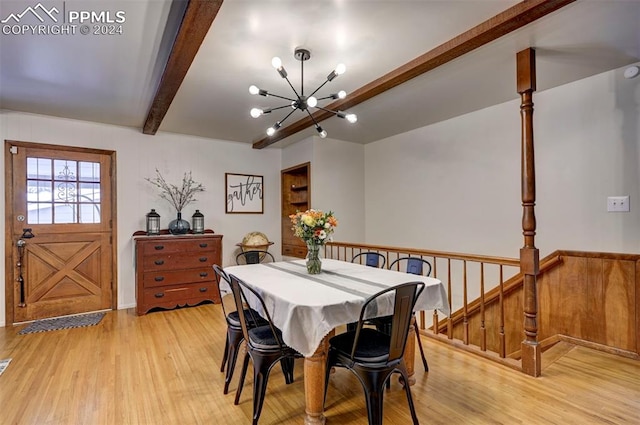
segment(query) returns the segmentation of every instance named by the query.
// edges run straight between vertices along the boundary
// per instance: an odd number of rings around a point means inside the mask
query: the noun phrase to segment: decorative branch
[[[187,204],[197,201],[195,194],[199,192],[203,192],[205,188],[202,184],[193,180],[191,171],[184,173],[182,184],[180,188],[176,185],[167,183],[157,168],[156,169],[156,178],[145,178],[148,182],[157,187],[160,191],[160,198],[167,200],[179,213]]]

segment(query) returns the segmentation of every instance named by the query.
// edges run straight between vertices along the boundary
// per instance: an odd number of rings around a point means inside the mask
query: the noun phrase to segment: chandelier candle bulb
[[[318,125],[316,125],[316,129],[318,132],[320,137],[322,138],[326,138],[327,134],[328,133],[324,130]]]

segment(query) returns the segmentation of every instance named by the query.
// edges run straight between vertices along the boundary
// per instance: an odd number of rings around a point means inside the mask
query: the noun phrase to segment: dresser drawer
[[[178,269],[199,268],[206,266],[211,266],[216,263],[217,253],[210,251],[204,252],[174,253],[164,253],[158,254],[154,253],[144,257],[142,267],[145,272],[152,271],[174,270]]]
[[[204,282],[202,283],[197,283],[169,286],[146,289],[143,292],[143,299],[137,301],[146,312],[152,307],[172,308],[177,306],[192,305],[205,301],[219,302],[219,297],[216,286],[213,282]]]
[[[194,269],[172,270],[160,271],[145,272],[143,276],[143,288],[165,286],[188,283],[212,281],[215,279],[214,272],[211,267],[206,267],[202,268]]]
[[[215,252],[217,248],[212,240],[208,240],[203,238],[204,239],[192,240],[185,239],[183,240],[175,240],[169,241],[165,240],[149,241],[145,241],[142,247],[142,253],[144,256],[164,253],[170,253],[191,252],[196,253],[209,251],[210,252]]]

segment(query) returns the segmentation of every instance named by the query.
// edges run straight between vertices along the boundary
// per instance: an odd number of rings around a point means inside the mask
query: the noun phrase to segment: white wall
[[[323,139],[313,136],[304,141],[291,145],[282,150],[282,159],[283,169],[307,162],[311,162],[311,208],[334,212],[339,223],[333,236],[333,240],[347,242],[358,242],[364,240],[365,213],[362,209],[364,202],[364,146],[359,144],[351,143],[333,139]]]
[[[132,233],[145,228],[145,214],[153,207],[161,214],[161,224],[164,229],[176,214],[168,202],[159,198],[157,190],[143,179],[155,176],[156,167],[169,182],[180,183],[184,172],[192,171],[193,179],[204,184],[206,191],[198,195],[196,202],[185,207],[183,218],[189,219],[197,207],[205,215],[205,227],[223,235],[223,265],[234,263],[237,244],[246,233],[255,230],[262,231],[275,243],[271,250],[276,256],[281,252],[280,235],[280,177],[281,151],[276,149],[254,150],[250,144],[235,143],[160,132],[154,136],[145,135],[136,129],[6,111],[0,111],[0,139],[116,150],[117,155],[118,283],[118,308],[129,308],[135,305]],[[225,214],[225,197],[224,178],[225,172],[264,175],[264,214]],[[0,289],[0,327],[5,325],[5,291]],[[0,224],[4,228],[4,208]],[[0,249],[4,258],[4,243]],[[4,261],[0,273],[4,275]],[[0,170],[0,175],[4,176],[4,170]]]
[[[314,208],[333,211],[338,221],[338,226],[333,236],[334,241],[353,242],[359,242],[364,240],[366,215],[362,208],[365,199],[364,164],[364,146],[332,139],[323,139],[316,137],[313,147],[312,174],[312,204]]]
[[[380,244],[513,257],[517,258],[523,243],[521,222],[519,101],[513,101],[365,145],[365,178],[366,242]],[[619,69],[550,90],[534,94],[534,130],[537,188],[536,216],[537,230],[536,244],[543,256],[557,249],[640,253],[640,193],[639,189],[640,137],[640,78],[626,80]],[[631,213],[606,213],[606,197],[630,194]]]

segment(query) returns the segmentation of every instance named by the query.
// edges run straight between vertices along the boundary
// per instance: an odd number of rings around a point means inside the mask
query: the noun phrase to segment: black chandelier
[[[268,128],[266,132],[268,136],[272,136],[281,127],[283,122],[297,110],[307,113],[314,123],[316,129],[320,137],[325,138],[327,133],[318,123],[309,110],[309,108],[314,108],[329,112],[352,123],[357,122],[357,116],[340,110],[335,111],[319,106],[318,101],[329,99],[342,99],[346,97],[346,91],[340,91],[325,97],[317,98],[314,96],[323,86],[345,72],[346,68],[344,64],[340,64],[329,74],[324,82],[309,95],[305,97],[304,90],[304,62],[310,59],[311,55],[309,50],[302,48],[296,48],[294,52],[294,57],[301,62],[301,82],[300,93],[294,88],[287,76],[288,75],[282,64],[281,58],[275,57],[272,60],[272,65],[278,72],[281,77],[285,79],[295,94],[295,98],[277,95],[261,89],[254,85],[250,86],[249,91],[251,95],[271,96],[289,101],[286,105],[270,108],[255,108],[251,109],[250,113],[252,117],[257,118],[264,114],[270,113],[273,111],[285,108],[293,108],[283,119],[276,122],[272,127]]]

